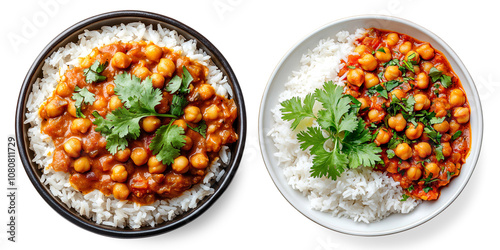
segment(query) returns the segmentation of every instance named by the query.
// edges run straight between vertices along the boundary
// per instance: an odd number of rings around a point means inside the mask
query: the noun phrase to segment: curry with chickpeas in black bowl
[[[380,156],[381,160],[374,168],[385,171],[405,189],[406,195],[423,200],[435,200],[439,198],[441,188],[445,186],[456,176],[460,174],[461,167],[465,162],[470,150],[470,110],[466,95],[459,79],[442,53],[434,49],[429,43],[420,41],[407,35],[378,29],[371,29],[362,37],[357,39],[356,53],[349,56],[339,73],[340,77],[346,73],[347,85],[344,93],[355,97],[359,103],[360,115],[373,135],[373,142],[382,149]]]
[[[138,11],[118,11],[103,14],[83,21],[64,32],[52,42],[37,60],[28,74],[20,95],[17,114],[17,135],[22,159],[30,179],[45,200],[59,213],[79,226],[95,232],[117,237],[148,236],[174,229],[191,221],[205,211],[227,187],[237,169],[243,149],[246,129],[245,110],[241,92],[234,74],[222,55],[209,41],[192,29],[177,21],[157,14]]]

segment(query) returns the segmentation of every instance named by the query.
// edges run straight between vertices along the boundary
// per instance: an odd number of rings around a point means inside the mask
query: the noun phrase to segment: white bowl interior
[[[464,65],[451,48],[441,39],[429,31],[411,22],[402,19],[384,16],[361,16],[341,20],[331,23],[315,31],[296,44],[282,59],[271,76],[263,96],[260,109],[259,126],[259,137],[262,155],[270,175],[281,193],[295,208],[305,216],[317,223],[330,229],[348,234],[369,236],[390,234],[400,232],[417,226],[429,220],[441,212],[454,201],[466,185],[472,174],[479,156],[483,131],[483,120],[481,106],[477,90],[471,77]],[[430,42],[433,47],[444,53],[453,69],[460,79],[465,90],[471,109],[471,149],[467,162],[463,165],[461,174],[457,177],[446,187],[442,189],[441,196],[437,201],[425,202],[419,205],[415,210],[408,214],[394,214],[378,222],[368,224],[355,222],[345,218],[336,218],[329,214],[311,209],[307,198],[289,186],[274,155],[276,149],[271,138],[267,136],[268,131],[272,128],[274,121],[271,111],[278,103],[278,97],[285,89],[284,84],[288,79],[292,71],[300,68],[300,57],[310,49],[315,48],[320,40],[330,37],[334,37],[337,32],[344,30],[352,33],[358,28],[369,28],[371,27],[395,31],[409,35],[420,40]]]

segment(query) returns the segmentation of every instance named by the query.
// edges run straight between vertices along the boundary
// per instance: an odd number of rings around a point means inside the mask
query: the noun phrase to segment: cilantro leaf
[[[123,74],[116,75],[114,80],[115,86],[115,93],[123,102],[125,107],[133,110],[136,112],[148,112],[155,113],[155,106],[159,104],[162,98],[161,90],[152,87],[152,81],[150,77],[141,82],[141,79],[134,75],[127,73],[121,73]]]
[[[462,135],[462,131],[459,130],[457,131],[453,134],[451,139],[454,140],[455,140]]]
[[[281,103],[282,108],[280,110],[282,113],[282,119],[286,121],[294,120],[291,125],[292,129],[296,129],[299,123],[305,118],[310,117],[314,117],[313,111],[314,101],[313,95],[309,93],[304,99],[304,105],[300,97],[294,97]]]
[[[183,96],[177,95],[173,95],[172,97],[172,101],[170,109],[171,114],[177,116],[182,116],[184,113],[184,107],[189,103],[185,97]]]
[[[440,144],[435,147],[436,159],[439,161],[441,161],[445,159],[445,158],[442,151],[443,150],[443,146]]]
[[[429,76],[431,77],[432,81],[432,82],[436,82],[441,77],[442,73],[443,72],[434,67],[432,67],[429,72]]]
[[[166,88],[166,90],[172,94],[176,92],[180,94],[185,94],[189,93],[189,85],[193,80],[193,78],[185,66],[183,66],[183,72],[182,77],[177,76],[177,75],[172,78]]]
[[[205,121],[203,120],[201,120],[198,124],[198,126],[196,127],[191,127],[188,123],[187,125],[190,129],[200,134],[205,138],[206,138],[206,134],[207,126]]]
[[[104,70],[107,66],[108,64],[107,60],[105,63],[102,64],[97,60],[96,59],[92,66],[88,68],[83,70],[83,73],[85,77],[85,81],[90,84],[91,83],[98,82],[106,80],[106,76],[100,75]]]
[[[185,133],[183,128],[171,123],[168,125],[164,125],[157,129],[155,136],[150,143],[149,148],[160,162],[161,160],[163,164],[170,164],[174,162],[174,159],[180,155],[180,148],[184,146],[186,142],[184,134]]]
[[[392,91],[392,90],[402,84],[403,84],[403,82],[395,80],[390,80],[392,81],[389,81],[385,83],[385,87],[388,92]]]
[[[76,109],[76,113],[78,118],[85,118],[85,116],[83,113],[81,109],[83,104],[92,104],[95,100],[95,95],[92,93],[86,88],[80,88],[77,86],[75,86],[75,91],[72,96],[72,99],[76,101],[75,102],[74,104]]]
[[[439,124],[443,122],[444,122],[444,121],[446,117],[442,117],[440,118],[436,117],[432,117],[430,120],[430,124],[432,125],[433,124]]]
[[[452,84],[451,77],[447,75],[442,75],[440,79],[441,83],[444,86],[442,87],[449,88]]]

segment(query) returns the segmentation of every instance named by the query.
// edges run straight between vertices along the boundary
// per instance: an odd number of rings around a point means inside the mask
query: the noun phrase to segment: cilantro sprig
[[[107,141],[106,147],[111,154],[115,154],[119,150],[125,149],[128,145],[128,140],[133,140],[138,138],[140,134],[140,121],[143,117],[152,116],[176,118],[177,116],[170,114],[160,114],[155,111],[155,106],[159,104],[162,98],[161,90],[153,88],[151,78],[147,78],[143,81],[139,78],[128,73],[124,73],[116,75],[114,80],[115,86],[115,93],[123,102],[124,106],[114,110],[104,118],[98,112],[94,111],[92,115],[96,118],[93,123],[96,125],[95,131],[99,132],[105,136]]]
[[[107,67],[108,63],[106,60],[106,62],[102,64],[97,60],[92,64],[92,66],[88,68],[83,70],[83,73],[85,77],[85,81],[90,84],[93,83],[102,81],[106,80],[106,77],[100,74],[101,73],[103,72],[106,67]]]
[[[370,141],[372,137],[368,129],[365,129],[365,123],[357,116],[359,105],[355,104],[351,104],[353,99],[349,95],[343,94],[343,88],[330,81],[323,84],[323,89],[316,89],[314,93],[307,95],[303,100],[297,96],[281,103],[282,120],[292,121],[291,128],[296,129],[299,123],[305,118],[310,117],[316,119],[320,127],[309,127],[305,130],[298,133],[297,138],[300,143],[300,147],[303,151],[309,149],[313,157],[313,165],[310,171],[312,177],[321,177],[325,176],[334,180],[338,177],[348,168],[354,169],[360,166],[374,167],[377,162],[381,161],[380,154],[382,150]],[[323,109],[314,114],[313,107],[316,101],[322,104]],[[326,149],[326,143],[332,141],[331,148]]]
[[[432,82],[434,82],[439,81],[443,87],[447,88],[451,86],[452,84],[451,77],[447,75],[443,74],[443,72],[434,67],[432,67],[429,72],[429,76],[431,77]]]
[[[80,88],[77,86],[75,86],[75,91],[72,96],[72,99],[75,100],[74,107],[75,105],[76,111],[76,116],[79,118],[83,118],[87,117],[83,114],[82,110],[82,106],[84,103],[87,104],[92,104],[95,100],[95,95],[92,93],[86,88]]]

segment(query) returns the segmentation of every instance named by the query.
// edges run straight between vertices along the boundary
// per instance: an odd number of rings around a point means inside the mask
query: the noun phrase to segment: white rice
[[[225,172],[223,168],[229,161],[231,157],[229,148],[224,145],[220,151],[219,158],[209,167],[208,172],[202,183],[196,185],[177,198],[166,200],[159,200],[149,205],[140,206],[133,202],[116,200],[113,195],[107,196],[96,190],[85,195],[71,187],[69,180],[70,174],[63,172],[57,172],[47,166],[51,163],[54,146],[49,136],[41,133],[41,119],[38,114],[38,110],[47,97],[51,96],[60,78],[66,70],[78,65],[78,58],[88,55],[93,48],[120,41],[124,42],[139,41],[153,42],[157,45],[170,48],[208,67],[209,71],[208,81],[220,96],[231,97],[232,92],[226,78],[222,73],[213,63],[205,52],[197,48],[195,40],[187,40],[176,32],[163,28],[158,23],[157,27],[137,22],[110,27],[108,26],[102,27],[100,31],[92,31],[86,30],[80,35],[78,43],[70,43],[60,48],[47,58],[43,66],[43,77],[35,82],[27,103],[26,123],[32,125],[28,132],[30,140],[30,147],[35,153],[34,162],[44,171],[40,181],[49,186],[51,192],[65,204],[83,216],[92,220],[99,224],[123,228],[137,228],[145,226],[154,226],[159,223],[173,219],[178,215],[196,207],[198,202],[215,191],[211,185],[219,180]]]
[[[272,138],[277,149],[276,157],[290,186],[308,198],[311,208],[323,212],[330,213],[336,217],[346,217],[358,222],[368,223],[380,220],[393,213],[409,213],[422,201],[409,198],[405,201],[401,201],[404,192],[400,185],[385,173],[362,167],[344,172],[336,181],[324,177],[316,178],[309,176],[313,158],[308,151],[302,151],[296,136],[300,129],[294,131],[290,129],[291,122],[282,120],[280,110],[281,106],[278,104],[273,110],[275,124],[268,134]],[[300,70],[292,73],[285,85],[285,91],[280,94],[279,102],[289,99],[294,96],[304,97],[316,89],[321,88],[325,81],[331,80],[340,85],[344,85],[345,76],[337,77],[339,70],[342,66],[341,59],[347,60],[347,56],[354,52],[354,40],[365,33],[365,29],[358,29],[355,34],[350,35],[345,30],[336,34],[336,39],[322,39],[315,48],[302,56]],[[317,122],[312,120],[312,126],[318,126]]]

